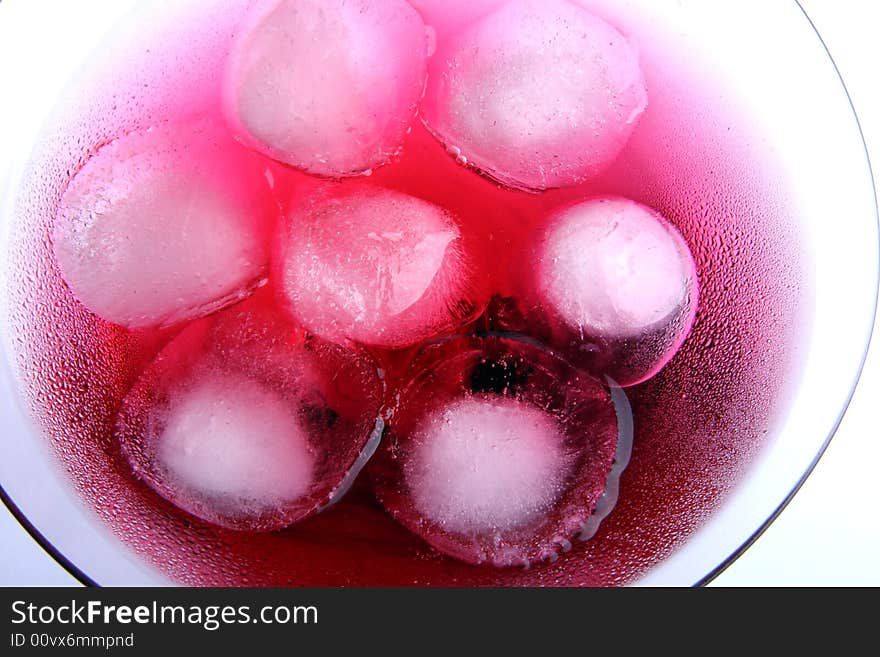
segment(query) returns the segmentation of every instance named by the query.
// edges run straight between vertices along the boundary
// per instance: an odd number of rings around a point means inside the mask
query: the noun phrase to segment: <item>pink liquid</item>
[[[247,2],[219,12],[203,6],[162,14],[143,35],[120,29],[114,46],[122,55],[94,61],[62,100],[38,145],[18,198],[11,250],[10,304],[22,394],[79,495],[115,534],[155,567],[180,583],[199,585],[615,585],[633,581],[687,538],[735,487],[767,438],[786,399],[786,383],[794,376],[804,300],[802,260],[784,178],[743,106],[718,94],[719,83],[686,66],[670,35],[654,34],[634,16],[606,14],[620,30],[636,38],[651,101],[628,145],[614,164],[590,184],[533,194],[504,189],[463,167],[416,121],[397,162],[375,171],[369,181],[414,195],[452,210],[493,247],[484,265],[499,295],[516,296],[507,280],[527,264],[515,258],[548,211],[590,195],[621,195],[655,208],[671,221],[686,239],[697,265],[701,300],[692,332],[676,356],[656,377],[627,391],[636,423],[632,460],[621,478],[619,503],[592,540],[578,544],[556,561],[526,570],[476,567],[440,555],[391,519],[377,503],[363,475],[348,495],[332,509],[278,533],[233,532],[193,519],[134,478],[112,431],[121,401],[143,369],[180,328],[130,332],[96,318],[74,301],[55,265],[49,237],[58,203],[69,179],[99,145],[128,130],[202,113],[216,114],[220,66],[233,29]],[[303,174],[270,163],[280,198],[292,197]]]

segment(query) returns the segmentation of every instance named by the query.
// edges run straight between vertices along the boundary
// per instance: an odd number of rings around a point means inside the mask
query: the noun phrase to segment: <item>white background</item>
[[[741,557],[714,581],[714,585],[880,585],[880,497],[876,485],[880,454],[880,322],[876,322],[874,342],[858,389],[837,433],[817,467],[798,494],[762,537]],[[875,167],[880,176],[880,40],[876,34],[880,19],[880,4],[874,0],[801,0],[839,67],[860,118],[865,139]],[[0,585],[76,585],[75,581],[30,539],[10,514],[0,507]]]

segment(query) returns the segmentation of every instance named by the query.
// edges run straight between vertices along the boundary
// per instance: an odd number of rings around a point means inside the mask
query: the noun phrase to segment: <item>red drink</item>
[[[126,396],[156,356],[185,326],[126,329],[92,315],[73,297],[58,268],[50,239],[58,208],[70,180],[102,144],[158,123],[181,124],[203,114],[224,125],[221,88],[225,57],[248,2],[218,11],[205,4],[156,14],[154,26],[136,39],[122,28],[113,47],[121,56],[95,60],[62,100],[37,150],[19,201],[12,245],[10,304],[24,397],[79,495],[120,538],[166,575],[188,584],[233,585],[623,584],[640,576],[701,524],[737,483],[774,425],[794,366],[804,296],[799,245],[789,208],[786,183],[742,104],[733,106],[718,93],[720,83],[686,62],[670,35],[656,34],[637,16],[596,6],[595,11],[638,44],[649,102],[627,143],[609,166],[587,181],[536,193],[501,186],[458,162],[418,119],[397,156],[354,184],[381,187],[435,204],[456,217],[489,291],[467,286],[470,303],[454,314],[460,334],[496,329],[525,331],[546,341],[553,332],[528,321],[518,299],[533,267],[527,255],[546,217],[563,207],[597,196],[625,197],[656,210],[676,228],[691,250],[699,283],[699,302],[692,330],[678,352],[654,377],[627,390],[635,425],[632,458],[621,478],[618,503],[591,540],[575,543],[556,560],[527,569],[476,567],[442,555],[390,518],[376,500],[364,474],[343,499],[328,510],[274,533],[241,532],[201,521],[168,502],[135,476],[118,440],[117,417]],[[267,158],[263,161],[282,212],[289,212],[313,181],[307,174]],[[408,361],[421,344],[395,352],[373,342],[368,348],[384,367],[388,389],[406,385]],[[422,12],[442,43],[445,27],[435,10]],[[264,293],[278,300],[277,280],[270,280]],[[265,227],[265,240],[272,242],[274,226]]]

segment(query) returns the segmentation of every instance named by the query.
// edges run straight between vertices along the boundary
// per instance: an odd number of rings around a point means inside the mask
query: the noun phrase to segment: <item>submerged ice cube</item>
[[[92,312],[106,320],[131,328],[166,325],[197,317],[248,295],[264,276],[268,258],[265,229],[275,209],[266,181],[253,156],[210,122],[204,121],[188,126],[164,126],[122,137],[100,148],[73,177],[61,201],[53,233],[53,248],[62,276],[75,297]]]
[[[636,383],[656,373],[674,354],[689,332],[695,316],[697,301],[696,269],[688,246],[675,228],[654,210],[630,200],[605,196],[575,204],[552,215],[534,252],[536,306],[567,327],[553,342],[576,361],[582,356],[594,356],[604,351],[609,369],[605,370],[620,386]]]
[[[608,388],[540,346],[516,338],[493,336],[461,337],[429,344],[415,357],[388,424],[386,435],[368,470],[378,499],[393,517],[440,552],[470,563],[514,566],[555,559],[571,547],[570,539],[586,527],[608,483],[617,445],[617,418]]]
[[[342,495],[377,444],[382,425],[379,417],[384,388],[373,360],[362,352],[317,340],[279,316],[263,294],[188,326],[161,351],[124,400],[116,426],[123,451],[136,473],[155,491],[180,508],[208,522],[237,530],[275,530],[311,515]]]
[[[329,184],[313,192],[293,210],[281,232],[276,255],[276,267],[286,306],[297,321],[317,335],[336,341],[348,339],[365,344],[391,348],[401,347],[453,330],[478,314],[485,302],[475,270],[474,246],[463,236],[454,218],[440,207],[415,197],[384,188]]]
[[[645,83],[633,45],[611,25],[567,0],[512,0],[465,29],[441,40],[429,68],[428,84],[420,112],[428,128],[459,157],[505,185],[518,188],[543,189],[574,184],[594,176],[616,157],[627,141],[647,103]]]
[[[407,487],[411,490],[415,507],[425,516],[449,531],[468,534],[493,530],[507,530],[526,524],[547,511],[562,491],[570,464],[563,449],[563,436],[552,416],[532,406],[502,397],[480,396],[455,401],[423,419],[413,436],[413,450],[404,468]]]
[[[428,37],[419,14],[405,0],[269,0],[258,5],[240,31],[227,66],[225,93],[226,115],[246,141],[272,157],[312,173],[335,177],[362,173],[387,163],[400,148],[424,88]]]

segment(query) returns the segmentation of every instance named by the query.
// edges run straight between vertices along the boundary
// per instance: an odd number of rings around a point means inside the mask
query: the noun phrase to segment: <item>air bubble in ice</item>
[[[209,375],[182,391],[169,408],[163,432],[158,437],[157,464],[181,490],[218,499],[239,509],[257,513],[296,500],[306,493],[312,483],[315,455],[293,409],[270,390],[246,378],[228,374]]]

